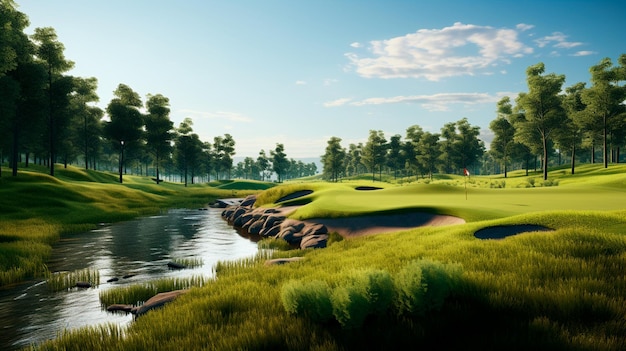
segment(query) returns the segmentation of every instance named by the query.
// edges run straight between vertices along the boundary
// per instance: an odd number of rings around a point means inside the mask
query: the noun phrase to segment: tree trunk
[[[543,179],[546,180],[548,179],[548,157],[547,140],[544,136],[542,139],[543,147],[543,162],[542,166],[543,170]]]
[[[571,162],[571,174],[573,175],[575,172],[575,159],[576,149],[575,142],[572,147]]]
[[[606,112],[603,117],[603,152],[604,164],[604,168],[608,168],[608,157],[607,150],[608,152],[607,139],[607,121]]]

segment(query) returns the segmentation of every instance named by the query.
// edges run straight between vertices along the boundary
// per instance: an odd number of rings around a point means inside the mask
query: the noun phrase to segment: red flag
[[[470,172],[466,169],[468,168],[464,168],[464,174],[465,176],[469,176],[470,174]]]

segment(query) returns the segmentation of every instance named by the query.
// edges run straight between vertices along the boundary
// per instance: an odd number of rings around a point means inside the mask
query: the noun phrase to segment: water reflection
[[[210,209],[205,211],[193,210],[173,210],[164,214],[101,227],[93,231],[64,237],[54,248],[52,257],[48,265],[51,271],[69,271],[86,268],[97,269],[100,274],[100,287],[91,289],[73,290],[68,292],[50,293],[44,282],[33,282],[8,289],[0,290],[0,349],[5,350],[19,349],[30,344],[54,337],[64,329],[109,322],[123,325],[131,322],[133,316],[109,313],[101,309],[98,297],[100,290],[165,277],[185,277],[197,275],[213,276],[213,268],[218,261],[231,260],[253,256],[257,251],[256,243],[242,237],[220,217],[221,210]],[[166,263],[177,258],[187,258],[202,259],[203,265],[195,269],[169,270]],[[116,282],[106,283],[110,278],[119,278]]]

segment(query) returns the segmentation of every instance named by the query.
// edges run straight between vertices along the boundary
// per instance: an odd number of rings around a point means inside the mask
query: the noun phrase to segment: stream
[[[83,290],[76,288],[60,292],[51,292],[44,281],[33,281],[8,288],[0,288],[0,350],[15,350],[55,337],[63,330],[104,323],[114,323],[120,325],[131,323],[133,318],[131,314],[110,313],[102,309],[99,300],[99,291],[160,278],[176,277],[181,278],[202,275],[208,277],[214,276],[213,268],[217,262],[255,256],[258,244],[239,235],[221,216],[222,209],[170,210],[162,214],[109,225],[104,223],[92,231],[64,236],[53,248],[53,254],[47,265],[51,272],[70,271],[88,268],[98,270],[100,275],[100,286]],[[203,262],[199,268],[172,270],[166,264],[174,259],[199,259]],[[119,278],[114,282],[106,282],[112,278]]]

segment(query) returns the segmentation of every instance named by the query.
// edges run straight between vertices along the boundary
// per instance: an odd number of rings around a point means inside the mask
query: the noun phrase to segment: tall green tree
[[[324,155],[321,156],[321,161],[323,165],[323,173],[328,180],[336,182],[345,170],[345,166],[344,162],[346,157],[346,150],[341,145],[342,138],[332,137],[328,140]]]
[[[421,173],[423,170],[417,160],[418,152],[419,154],[418,144],[424,133],[423,129],[418,125],[414,125],[407,128],[406,133],[405,141],[403,144],[403,150],[402,150],[406,164],[405,163],[405,168],[409,173],[409,175]]]
[[[225,172],[228,179],[230,179],[232,174],[230,174],[233,164],[233,157],[235,154],[235,141],[231,134],[225,134],[223,137],[219,136],[214,138],[214,145],[216,156],[216,161],[217,169],[221,172]]]
[[[179,170],[182,172],[184,186],[187,187],[189,178],[191,178],[191,183],[194,184],[194,177],[199,166],[203,148],[203,144],[200,140],[198,135],[192,131],[193,121],[189,118],[185,118],[180,124],[177,130],[177,134],[175,142],[174,157]]]
[[[584,91],[582,95],[582,101],[587,105],[588,115],[592,117],[595,125],[600,126],[602,132],[603,144],[603,159],[604,167],[608,168],[609,157],[608,153],[609,135],[620,126],[626,112],[626,107],[623,103],[626,98],[626,87],[621,84],[626,80],[626,54],[623,54],[619,59],[620,66],[613,66],[611,59],[605,58],[597,65],[590,67],[592,86]]]
[[[171,143],[174,137],[173,123],[170,119],[169,115],[170,111],[169,99],[161,94],[149,95],[146,104],[147,114],[145,120],[145,131],[146,145],[149,152],[154,157],[154,161],[156,169],[156,182],[158,185],[161,181],[160,174],[160,166],[162,159],[171,153],[172,148]]]
[[[372,173],[372,180],[375,181],[375,176],[377,169],[379,173],[379,178],[381,178],[387,147],[387,141],[382,131],[370,130],[368,139],[362,150],[362,162]]]
[[[73,134],[74,143],[82,150],[85,164],[85,169],[89,169],[89,161],[95,157],[99,148],[99,142],[102,130],[100,121],[104,115],[104,111],[98,107],[92,104],[99,101],[97,93],[97,79],[93,77],[89,78],[84,78],[76,77],[74,80],[74,90],[70,97],[70,105],[72,121],[70,123]]]
[[[139,109],[143,106],[139,94],[135,92],[128,86],[124,84],[119,84],[117,88],[113,93],[114,97],[107,106],[106,110],[109,117],[110,121],[105,124],[104,133],[107,139],[112,142],[112,147],[119,152],[119,182],[123,183],[123,170],[125,165],[124,154],[125,149],[131,148],[134,144],[138,142],[142,136],[144,123],[144,119],[142,114]]]
[[[542,163],[543,179],[547,181],[548,175],[549,153],[551,146],[553,136],[565,118],[565,114],[562,105],[562,101],[559,95],[566,76],[552,73],[548,74],[544,74],[545,70],[545,66],[542,62],[528,68],[526,72],[527,78],[528,92],[519,94],[517,100],[517,105],[523,110],[525,118],[524,123],[520,123],[518,131],[520,136],[521,141],[529,146],[533,144],[533,139],[538,137],[541,141],[543,154]]]
[[[13,176],[17,176],[20,149],[27,143],[32,144],[37,135],[43,133],[41,123],[42,113],[44,109],[42,92],[45,88],[45,69],[39,62],[34,62],[35,47],[23,30],[29,25],[28,16],[18,11],[14,1],[0,1],[0,145],[0,157],[4,150],[10,150],[10,164]]]
[[[402,136],[398,134],[391,136],[389,142],[387,146],[386,161],[386,165],[391,169],[394,175],[394,180],[398,175],[398,171],[404,168],[405,162],[403,151],[403,147]]]
[[[441,157],[442,150],[439,144],[439,134],[433,134],[429,132],[424,132],[419,140],[417,145],[418,153],[416,157],[418,162],[424,170],[428,173],[429,179],[432,179],[433,172],[435,171],[441,162]]]
[[[363,164],[362,161],[362,156],[363,144],[361,143],[356,144],[353,143],[349,144],[345,161],[346,165],[346,175],[358,175],[362,173]]]
[[[56,153],[55,146],[57,138],[57,118],[56,114],[62,114],[61,110],[65,106],[60,102],[55,102],[55,86],[53,82],[61,77],[62,74],[73,68],[74,64],[72,61],[66,59],[64,55],[64,45],[58,39],[54,28],[51,27],[35,28],[34,34],[31,37],[36,47],[36,57],[46,66],[48,79],[48,87],[47,91],[48,97],[48,125],[49,149],[50,175],[54,177],[54,164],[56,160]],[[57,85],[56,97],[59,98],[66,94],[58,91],[64,84]]]
[[[456,122],[456,127],[458,131],[456,140],[454,144],[454,149],[457,155],[456,158],[460,161],[455,165],[460,169],[469,168],[477,163],[481,158],[484,153],[485,148],[484,146],[484,142],[478,138],[480,131],[480,127],[471,125],[466,117]]]
[[[507,178],[507,174],[510,155],[510,151],[511,145],[515,142],[513,141],[515,130],[509,119],[512,114],[512,105],[508,96],[504,96],[497,104],[497,115],[496,119],[490,122],[490,128],[494,133],[494,138],[491,144],[490,148],[494,157],[503,163],[504,177]]]
[[[271,162],[264,149],[260,150],[259,154],[256,160],[261,176],[261,180],[264,181],[270,178],[272,170],[271,163]]]
[[[571,170],[571,174],[575,174],[575,163],[577,148],[581,143],[585,122],[585,112],[586,106],[582,100],[582,94],[585,89],[585,83],[580,82],[566,88],[566,94],[563,98],[563,105],[567,117],[561,127],[556,134],[557,144],[561,147],[570,151],[571,161],[570,159]]]
[[[286,155],[284,145],[280,143],[277,143],[275,149],[270,151],[270,155],[272,163],[273,171],[276,173],[278,182],[282,182],[289,169],[289,161]]]

